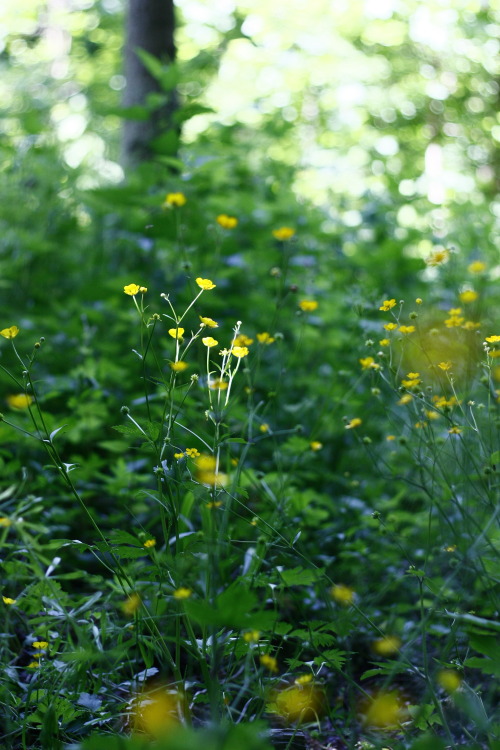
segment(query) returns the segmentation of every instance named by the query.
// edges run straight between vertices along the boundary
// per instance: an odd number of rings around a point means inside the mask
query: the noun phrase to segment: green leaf
[[[428,734],[427,734],[420,737],[414,741],[409,750],[446,750],[446,743],[441,738]]]
[[[348,655],[348,652],[336,649],[332,649],[324,652],[323,654],[319,656],[314,659],[314,663],[319,666],[324,663],[331,667],[335,669],[341,669],[346,660],[346,656]]]
[[[173,122],[179,125],[196,116],[202,114],[213,113],[214,111],[211,107],[207,107],[197,103],[193,103],[184,106],[175,111],[173,117]]]
[[[310,585],[317,581],[323,574],[323,569],[307,569],[300,567],[287,570],[280,571],[280,574],[286,586],[305,585]]]

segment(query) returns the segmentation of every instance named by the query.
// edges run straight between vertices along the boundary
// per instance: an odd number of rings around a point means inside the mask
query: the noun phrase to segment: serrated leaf
[[[323,571],[318,569],[307,569],[300,567],[299,567],[288,570],[279,571],[282,578],[286,586],[301,585],[310,585],[318,580],[318,578],[322,576]]]
[[[336,669],[341,669],[346,660],[346,656],[348,655],[348,652],[340,650],[335,649],[326,651],[321,655],[314,659],[314,663],[318,665],[325,663],[332,667]]]

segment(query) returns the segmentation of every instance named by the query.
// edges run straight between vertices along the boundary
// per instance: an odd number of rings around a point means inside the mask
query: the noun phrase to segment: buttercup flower
[[[211,390],[227,390],[228,386],[228,381],[222,380],[220,378],[216,378],[214,379],[209,381],[208,385]]]
[[[475,261],[470,264],[469,265],[467,269],[469,273],[475,274],[479,274],[485,271],[486,269],[486,265],[484,262],[480,261]]]
[[[362,420],[359,418],[353,418],[345,425],[345,429],[352,429],[357,427],[362,424]]]
[[[244,633],[243,634],[243,639],[248,643],[254,643],[258,641],[260,637],[260,631],[256,630],[251,630]]]
[[[263,654],[265,655],[260,656],[260,663],[271,672],[276,673],[279,671],[278,668],[277,658],[273,657],[268,654]]]
[[[295,234],[295,230],[290,227],[284,226],[272,231],[274,238],[280,241],[285,241],[291,239]]]
[[[143,545],[146,548],[151,548],[155,546],[156,546],[156,540],[157,539],[151,538],[145,541]]]
[[[448,669],[440,670],[437,675],[437,681],[440,686],[448,693],[452,693],[459,689],[461,685],[462,680],[458,672],[454,670]]]
[[[15,394],[6,396],[6,401],[8,405],[12,408],[21,410],[28,408],[32,404],[34,400],[31,395],[23,394]]]
[[[388,311],[392,309],[396,304],[396,300],[395,299],[391,299],[389,300],[385,300],[379,308],[379,310],[384,311]]]
[[[491,335],[493,336],[486,337],[485,341],[488,343],[496,343],[500,342],[500,335]]]
[[[275,338],[271,336],[268,332],[263,332],[261,333],[257,333],[257,339],[259,343],[268,345],[272,344],[275,340]]]
[[[473,302],[477,300],[479,296],[477,292],[473,290],[467,289],[460,293],[459,296],[460,301],[464,304],[468,304]]]
[[[301,310],[305,312],[310,312],[315,311],[318,307],[318,302],[313,300],[304,300],[306,299],[299,301],[298,305]]]
[[[185,454],[182,452],[177,452],[179,453],[174,453],[174,458],[177,460],[179,460],[184,457]]]
[[[401,642],[400,638],[393,636],[387,636],[377,639],[372,643],[372,647],[374,651],[378,654],[382,656],[390,656],[396,654],[399,650],[401,646]]]
[[[396,329],[398,327],[396,323],[392,323],[392,322],[384,325],[383,328],[388,331],[392,331]]]
[[[2,596],[3,602],[7,605],[13,605],[15,604],[17,600],[10,598],[11,597]]]
[[[407,716],[404,706],[399,695],[395,692],[391,692],[381,691],[371,700],[364,712],[363,723],[367,726],[377,729],[396,728]]]
[[[218,343],[219,342],[212,337],[204,337],[203,339],[202,337],[202,342],[206,347],[210,348],[217,345]]]
[[[138,294],[140,290],[140,286],[136,284],[130,284],[125,286],[124,287],[124,293],[131,296],[134,296]]]
[[[379,340],[379,345],[382,346],[389,346],[390,344],[390,340],[386,338]]]
[[[188,457],[193,458],[199,457],[201,455],[199,451],[197,449],[193,448],[187,448],[185,452]]]
[[[354,603],[355,594],[354,590],[347,586],[343,584],[335,584],[332,588],[330,593],[333,599],[338,603],[345,606]]]
[[[46,649],[49,645],[49,643],[45,641],[36,641],[32,643],[32,647],[36,649]]]
[[[175,372],[182,372],[186,370],[189,366],[187,362],[180,360],[179,361],[170,363],[170,368]]]
[[[448,371],[452,366],[452,362],[450,361],[445,361],[447,362],[442,362],[438,363],[438,367],[442,370],[444,371]]]
[[[229,216],[225,214],[219,214],[216,218],[217,223],[224,229],[234,229],[238,223],[238,219],[234,217]]]
[[[233,346],[240,346],[238,347],[247,346],[247,347],[252,344],[254,340],[244,334],[238,334],[240,335],[236,336],[233,342]]]
[[[374,358],[370,356],[358,360],[360,363],[363,370],[370,369],[380,369],[380,365],[379,364],[375,362]]]
[[[3,528],[9,527],[12,525],[12,521],[9,518],[5,517],[0,517],[0,527],[5,527]]]
[[[204,279],[200,277],[196,278],[196,284],[203,290],[210,290],[216,287],[216,285],[209,279]]]
[[[410,325],[401,325],[398,330],[403,334],[408,334],[412,333],[416,330],[414,325]]]
[[[181,339],[185,331],[185,329],[181,327],[177,327],[179,328],[172,328],[168,330],[169,335],[175,339]]]
[[[247,347],[245,346],[233,346],[231,352],[234,356],[238,358],[242,358],[248,355],[249,351]]]
[[[218,327],[218,323],[209,317],[198,316],[202,325],[212,328],[214,328]]]
[[[172,206],[181,207],[186,204],[187,200],[186,196],[181,192],[176,192],[174,193],[168,193],[165,198],[164,205],[168,205]]]
[[[180,587],[173,592],[173,595],[175,599],[181,600],[189,598],[192,594],[193,593],[191,589],[186,587]]]
[[[456,426],[454,426],[448,430],[448,433],[451,434],[457,434],[457,435],[462,433],[462,429]]]
[[[140,608],[141,604],[141,599],[139,595],[135,592],[130,594],[124,602],[122,602],[121,607],[122,611],[127,615],[133,615]]]
[[[309,445],[310,449],[315,452],[319,451],[323,448],[323,444],[321,442],[317,441],[311,441]]]
[[[4,329],[0,331],[0,335],[7,339],[11,339],[15,338],[18,334],[20,329],[16,326],[15,325]]]

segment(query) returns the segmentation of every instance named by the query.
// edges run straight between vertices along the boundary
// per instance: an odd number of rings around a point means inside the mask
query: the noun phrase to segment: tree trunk
[[[125,68],[126,86],[123,103],[125,107],[142,106],[146,104],[147,96],[152,93],[160,93],[162,90],[158,82],[146,69],[136,53],[136,49],[140,48],[166,63],[174,62],[176,53],[174,38],[175,21],[173,0],[129,0],[129,4],[126,29]],[[172,115],[176,107],[176,98],[175,89],[165,94],[169,100],[162,106],[151,112],[147,120],[125,120],[123,132],[123,162],[126,167],[133,167],[151,157],[151,141],[157,136],[172,127]]]

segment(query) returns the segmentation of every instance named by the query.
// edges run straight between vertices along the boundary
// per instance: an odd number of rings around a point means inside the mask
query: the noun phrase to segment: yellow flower
[[[319,451],[323,448],[323,444],[321,442],[317,441],[311,441],[309,445],[310,449],[315,452]]]
[[[280,241],[285,241],[291,239],[295,234],[295,230],[290,227],[284,226],[272,231],[274,238]]]
[[[132,702],[131,724],[134,732],[138,734],[145,734],[156,739],[163,739],[180,724],[180,718],[184,712],[184,703],[182,694],[177,691],[157,687],[148,692],[144,692],[135,698]]]
[[[242,358],[248,355],[249,351],[247,347],[245,346],[233,346],[231,352],[234,356],[238,358]]]
[[[447,328],[457,327],[461,326],[465,319],[456,315],[452,315],[452,316],[444,321],[445,324]]]
[[[325,703],[323,692],[314,685],[299,683],[285,688],[275,694],[272,706],[280,716],[289,722],[310,722],[318,719],[319,714],[323,712]],[[310,677],[310,675],[306,675],[303,677]]]
[[[397,401],[398,405],[405,405],[412,401],[413,400],[413,396],[409,394],[404,394],[398,402]]]
[[[11,597],[2,596],[3,602],[7,605],[13,605],[15,604],[17,600],[10,598]]]
[[[229,483],[229,479],[228,475],[222,472],[214,473],[216,472],[208,470],[210,471],[197,471],[196,475],[196,479],[199,483],[208,486],[224,487]]]
[[[457,547],[456,545],[448,545],[450,546],[446,546],[442,549],[446,552],[451,553],[455,551],[456,551]]]
[[[142,293],[146,293],[148,291],[147,287],[141,286],[140,285],[139,291]]]
[[[500,336],[498,335],[491,335],[493,336],[486,337],[485,341],[488,343],[496,343],[500,342]]]
[[[452,366],[452,362],[450,361],[445,361],[447,362],[442,362],[438,363],[438,367],[442,370],[445,371],[449,370]]]
[[[218,327],[218,323],[209,317],[198,316],[200,320],[203,325],[211,328],[215,328]]]
[[[263,654],[265,655],[260,656],[260,663],[271,672],[276,673],[279,671],[278,668],[277,658],[273,657],[268,654]]]
[[[210,279],[206,279],[199,277],[197,278],[196,279],[196,284],[203,290],[210,290],[216,287],[216,286]]]
[[[197,457],[196,464],[198,470],[202,471],[215,470],[217,463],[216,457],[212,455],[208,454],[204,454]]]
[[[140,596],[135,592],[130,594],[126,600],[121,604],[121,608],[125,615],[133,615],[140,607],[142,602]]]
[[[422,429],[426,427],[428,423],[425,421],[419,421],[415,423],[415,428],[420,429]]]
[[[6,400],[7,404],[12,408],[21,410],[28,408],[32,404],[34,400],[31,395],[23,394],[15,394],[13,395],[7,395]]]
[[[49,645],[49,643],[45,641],[36,641],[32,643],[32,647],[36,649],[46,649]]]
[[[210,348],[217,345],[218,343],[219,342],[212,337],[204,337],[203,339],[202,337],[202,342],[206,347]]]
[[[461,434],[463,430],[460,428],[456,426],[454,426],[448,430],[448,433],[451,434]]]
[[[445,408],[451,408],[456,405],[460,403],[455,396],[452,396],[448,399],[436,395],[432,397],[435,404],[436,408],[444,409]]]
[[[379,341],[379,343],[380,346],[389,346],[390,344],[390,340],[386,338],[383,339]]]
[[[176,452],[178,453],[174,453],[174,458],[177,460],[179,460],[183,458],[185,454],[182,452]]]
[[[228,382],[220,379],[221,378],[216,378],[214,379],[209,381],[208,385],[211,390],[227,390],[228,386]]]
[[[425,414],[428,419],[431,420],[435,420],[440,418],[440,414],[438,412],[430,410],[425,410]]]
[[[379,308],[379,310],[383,311],[387,311],[391,310],[395,305],[396,307],[396,301],[394,298],[389,300],[385,300]]]
[[[0,527],[5,527],[3,528],[9,527],[12,525],[12,521],[9,518],[5,517],[0,517]]]
[[[416,379],[404,379],[401,381],[401,385],[406,388],[408,389],[412,389],[417,387],[421,382],[422,381],[418,378],[414,378]]]
[[[186,204],[187,200],[185,195],[181,192],[176,192],[174,193],[168,193],[165,198],[164,205],[168,205],[172,206],[181,207]]]
[[[478,322],[470,321],[466,321],[462,327],[463,329],[468,330],[474,330],[481,327],[479,326],[482,325]]]
[[[396,323],[392,323],[392,322],[384,325],[383,328],[388,331],[392,331],[396,329],[398,327]]]
[[[151,548],[155,546],[156,546],[156,540],[157,539],[151,538],[145,541],[143,545],[146,548]]]
[[[306,685],[312,682],[314,677],[310,674],[304,674],[299,676],[293,682],[297,685]]]
[[[401,641],[398,637],[394,636],[387,636],[377,639],[372,643],[372,647],[374,651],[378,654],[382,656],[389,656],[394,654],[398,652],[401,645]]]
[[[259,343],[263,344],[268,345],[272,344],[275,340],[275,338],[271,336],[268,332],[263,332],[261,333],[257,333],[257,339]]]
[[[222,506],[222,501],[211,501],[205,504],[208,509],[214,509],[218,508]]]
[[[267,433],[269,430],[269,424],[265,423],[264,423],[259,426],[259,430],[263,433]]]
[[[170,363],[170,368],[175,372],[182,372],[186,370],[189,366],[187,362],[180,360],[179,361]]]
[[[301,310],[305,312],[311,312],[315,311],[318,307],[318,302],[314,300],[308,300],[304,299],[304,300],[299,301],[298,305]]]
[[[359,418],[353,418],[345,425],[345,429],[352,429],[357,427],[362,424],[362,420]]]
[[[359,361],[363,370],[370,369],[380,369],[380,365],[376,363],[373,357],[369,356],[358,360]]]
[[[486,265],[484,262],[480,261],[474,261],[469,265],[467,269],[470,273],[475,274],[479,274],[485,271],[486,269]]]
[[[200,456],[201,455],[199,451],[195,448],[187,448],[185,452],[188,457],[192,458],[196,458]]]
[[[386,436],[386,441],[394,441],[396,438],[396,436],[391,434]]]
[[[372,699],[364,712],[363,724],[372,728],[377,729],[396,728],[406,717],[406,712],[400,698],[396,692],[388,692],[382,691]]]
[[[339,604],[346,606],[350,605],[354,602],[355,594],[354,590],[347,586],[343,584],[337,584],[332,587],[330,592],[333,599]]]
[[[7,339],[11,339],[15,338],[18,334],[20,329],[16,326],[15,325],[8,328],[6,328],[0,331],[0,335]]]
[[[459,689],[461,685],[462,680],[458,672],[454,670],[450,669],[445,669],[439,671],[437,675],[437,680],[439,685],[448,693],[452,693]]]
[[[189,598],[192,594],[193,593],[191,589],[186,587],[180,587],[173,592],[173,595],[175,599],[182,600]]]
[[[256,630],[251,630],[244,633],[243,634],[243,639],[248,643],[254,643],[258,641],[260,637],[260,631]]]
[[[232,229],[236,227],[238,223],[238,219],[234,217],[229,216],[225,214],[221,214],[216,217],[217,222],[223,229]]]
[[[416,304],[421,305],[423,301],[421,298],[416,298],[416,301],[415,299]]]
[[[477,300],[479,295],[476,291],[468,289],[459,294],[459,298],[462,303],[465,304],[471,303]]]
[[[402,333],[404,334],[408,334],[412,333],[416,330],[414,325],[401,325],[398,330]]]
[[[238,334],[240,335],[236,336],[233,342],[233,346],[250,346],[253,342],[254,340],[244,334]]]
[[[124,286],[124,293],[128,295],[133,296],[137,295],[140,290],[140,286],[134,283]]]
[[[40,663],[35,661],[33,661],[26,666],[29,668],[38,668],[40,667]]]
[[[181,327],[177,327],[179,328],[172,328],[168,330],[168,334],[175,339],[181,339],[185,331],[185,329]]]
[[[425,261],[427,265],[432,266],[437,266],[442,265],[448,262],[450,255],[449,251],[445,249],[437,249],[431,253]]]

